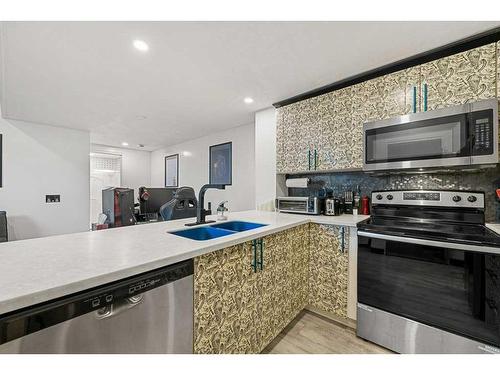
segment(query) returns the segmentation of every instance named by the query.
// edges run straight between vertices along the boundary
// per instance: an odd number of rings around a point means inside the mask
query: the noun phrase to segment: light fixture
[[[127,142],[122,142],[121,145],[123,146],[127,146],[130,144]]]
[[[250,97],[245,97],[244,99],[244,103],[249,104],[253,103],[255,101]]]
[[[182,155],[186,157],[192,156],[192,153],[189,151],[184,151],[183,150]]]
[[[134,40],[133,42],[133,46],[138,50],[142,52],[147,52],[149,49],[149,47],[147,43],[142,40]]]

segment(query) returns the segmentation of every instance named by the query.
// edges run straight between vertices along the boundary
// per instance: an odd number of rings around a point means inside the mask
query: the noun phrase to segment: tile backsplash
[[[322,196],[327,192],[332,192],[336,196],[340,196],[342,192],[346,190],[360,188],[362,195],[370,195],[373,190],[408,189],[447,189],[485,191],[486,207],[485,213],[487,222],[500,221],[500,204],[495,195],[495,189],[500,187],[500,164],[495,167],[471,172],[458,171],[454,172],[417,174],[396,174],[380,176],[359,172],[328,173],[316,174],[300,174],[287,176],[288,178],[303,177],[311,177],[311,184],[309,189],[288,188],[289,195],[304,196]]]

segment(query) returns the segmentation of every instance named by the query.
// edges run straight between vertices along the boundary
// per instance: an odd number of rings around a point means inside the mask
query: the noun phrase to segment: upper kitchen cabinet
[[[361,169],[363,164],[363,123],[385,119],[420,111],[436,109],[494,97],[500,94],[497,89],[497,74],[500,70],[500,43],[494,43],[379,77],[345,88],[289,105],[278,109],[277,126],[277,173],[297,173],[313,171],[327,171]]]
[[[362,141],[361,134],[354,126],[352,119],[352,88],[348,87],[323,95],[322,105],[319,107],[320,111],[320,121],[321,131],[320,146],[317,152],[317,170],[329,170],[361,168]]]
[[[362,168],[363,156],[363,124],[366,122],[385,119],[406,114],[413,112],[414,105],[418,108],[420,100],[419,96],[420,78],[420,67],[413,67],[393,73],[357,84],[351,87],[351,105],[352,109],[351,118],[351,123],[346,134],[346,141],[349,145],[346,163],[352,168]]]
[[[317,97],[312,99],[295,103],[278,109],[277,120],[277,173],[290,173],[305,172],[310,170],[314,170],[315,162],[317,166],[317,152],[319,145],[320,131],[318,106],[321,100]]]
[[[422,91],[427,83],[427,110],[432,110],[479,100],[496,97],[497,93],[496,74],[497,68],[497,58],[496,43],[494,43],[477,48],[440,59],[421,65],[421,75]]]
[[[359,84],[352,86],[352,106],[353,110],[352,115],[355,127],[362,134],[362,127],[365,122],[380,120],[407,114],[413,112],[414,98],[414,93],[416,93],[415,101],[418,109],[420,86],[420,67],[414,67],[396,72],[363,82]]]

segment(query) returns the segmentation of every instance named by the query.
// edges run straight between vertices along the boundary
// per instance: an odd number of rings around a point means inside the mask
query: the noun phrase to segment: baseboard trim
[[[354,329],[356,329],[357,326],[356,321],[347,317],[345,318],[332,313],[330,313],[314,307],[310,305],[308,305],[303,309],[312,313],[328,319],[340,324],[348,327]]]

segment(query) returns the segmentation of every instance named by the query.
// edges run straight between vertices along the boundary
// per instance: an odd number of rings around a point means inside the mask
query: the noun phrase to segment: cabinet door
[[[497,62],[497,97],[500,98],[500,41],[498,41],[496,46],[497,50],[496,56]]]
[[[282,145],[282,150],[283,156],[281,164],[283,172],[287,172],[308,171],[308,166],[307,152],[309,149],[309,143],[307,139],[307,134],[303,134],[302,138],[299,134],[303,133],[302,127],[302,123],[305,117],[304,108],[306,108],[302,102],[298,102],[282,108],[280,108],[281,116],[278,117],[278,121],[282,121],[281,129]]]
[[[283,107],[278,110],[277,140],[279,147],[277,150],[277,166],[281,173],[287,173],[306,172],[314,168],[314,150],[319,147],[320,130],[319,123],[319,115],[317,111],[318,98],[312,98]]]
[[[291,306],[290,313],[288,317],[289,321],[293,320],[297,315],[297,314],[304,309],[308,302],[309,249],[309,224],[290,229],[287,233],[287,237],[286,242],[288,249],[289,266],[291,270],[290,286],[291,296]]]
[[[277,305],[278,295],[282,292],[277,290],[277,285],[276,270],[278,257],[280,256],[277,251],[280,242],[284,237],[283,231],[275,234],[263,237],[263,270],[259,273],[258,287],[260,299],[259,313],[260,319],[259,318],[260,326],[259,330],[261,346],[259,352],[273,340],[279,332],[277,318],[278,314],[275,307]]]
[[[479,100],[495,97],[497,88],[496,75],[496,67],[497,63],[496,54],[496,44],[491,44],[460,53],[437,60],[421,65],[421,78],[422,84],[428,84],[428,90],[427,109],[432,110]]]
[[[286,173],[286,153],[284,147],[284,129],[286,125],[287,121],[286,114],[287,116],[287,111],[282,108],[277,108],[276,125],[276,169],[277,173]]]
[[[352,88],[349,87],[329,93],[321,112],[321,140],[319,170],[337,170],[358,168],[362,168],[362,128],[353,126],[352,115]]]
[[[263,238],[264,244],[263,269],[259,274],[259,278],[257,282],[259,286],[260,304],[259,312],[260,318],[261,350],[265,348],[295,317],[307,305],[308,281],[308,263],[309,229],[308,225],[304,225],[267,236]]]
[[[406,114],[413,112],[413,88],[417,87],[416,94],[417,109],[420,101],[420,67],[412,67],[380,77],[352,86],[352,96],[353,118],[356,127],[363,127],[363,123],[371,121],[381,120]]]
[[[260,341],[257,324],[259,318],[258,314],[257,273],[253,272],[251,265],[253,254],[251,243],[237,245],[195,258],[194,265],[194,353],[257,353],[260,349]]]
[[[411,113],[413,110],[413,101],[414,91],[416,92],[416,96],[415,100],[417,109],[419,108],[420,98],[420,67],[414,67],[393,73],[367,81],[358,84],[351,87],[352,108],[351,125],[350,130],[346,135],[347,139],[351,141],[351,152],[347,151],[344,164],[346,163],[352,168],[362,168],[363,162],[363,124],[367,122],[385,119]]]
[[[328,225],[311,224],[310,235],[309,278],[309,305],[324,312],[336,315],[342,318],[347,318],[348,263],[348,228]]]

